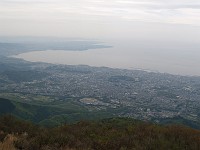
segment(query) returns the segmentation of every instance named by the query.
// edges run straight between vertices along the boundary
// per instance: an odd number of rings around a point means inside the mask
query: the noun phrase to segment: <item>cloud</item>
[[[93,32],[101,32],[101,28],[104,28],[106,31],[113,28],[117,24],[124,23],[137,22],[176,24],[180,24],[196,26],[200,26],[200,2],[196,0],[0,0],[0,27],[0,31],[6,30],[19,32],[16,30],[25,26],[29,30],[33,27],[36,29],[42,27],[39,32],[43,31],[46,26],[50,27],[48,31],[54,29],[61,28],[60,26],[67,29],[72,32],[77,30],[76,29],[72,30],[73,26],[78,28],[77,32],[86,32],[85,29],[90,30],[95,25],[98,30]],[[80,29],[78,25],[82,27],[84,29]]]
[[[17,18],[32,19],[30,18],[37,19],[43,18],[52,19],[63,19],[70,18],[70,14],[73,18],[79,19],[83,17],[87,17],[95,20],[95,17],[102,16],[115,17],[120,19],[129,20],[135,20],[155,22],[170,23],[191,24],[196,25],[200,25],[200,8],[200,3],[195,0],[161,0],[163,1],[157,0],[123,0],[125,1],[119,0],[66,0],[6,0],[0,0],[0,18],[6,18],[10,19],[13,18]],[[178,20],[175,23],[174,20]]]

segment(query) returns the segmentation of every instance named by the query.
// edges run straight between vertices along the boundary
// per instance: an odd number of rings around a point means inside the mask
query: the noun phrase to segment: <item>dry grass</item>
[[[16,141],[16,137],[14,135],[10,134],[6,136],[3,142],[0,142],[0,150],[16,150],[14,146],[14,141]]]
[[[41,148],[41,150],[55,150],[57,148],[52,148],[48,146],[44,146],[46,147]],[[76,150],[78,149],[68,148],[69,147],[65,147],[63,148],[58,148],[58,150]],[[84,148],[83,150],[85,150]]]

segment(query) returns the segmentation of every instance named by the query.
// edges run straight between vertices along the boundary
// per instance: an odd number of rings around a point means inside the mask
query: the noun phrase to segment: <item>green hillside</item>
[[[87,119],[88,120],[93,120],[101,118],[107,118],[112,116],[111,113],[102,111],[102,112],[97,111],[91,112],[86,109],[83,107],[76,105],[69,101],[60,103],[54,103],[50,104],[48,103],[44,103],[43,105],[35,103],[34,105],[32,102],[20,102],[16,100],[10,100],[2,98],[0,98],[0,114],[11,114],[19,118],[26,120],[32,121],[32,122],[46,126],[57,126],[64,123],[72,123]]]
[[[6,99],[0,98],[0,114],[10,113],[14,111],[16,108],[14,104],[10,101]]]

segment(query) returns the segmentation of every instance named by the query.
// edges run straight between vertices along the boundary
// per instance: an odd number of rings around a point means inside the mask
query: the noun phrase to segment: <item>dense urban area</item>
[[[21,60],[4,58],[7,61],[1,62],[0,85],[1,98],[8,98],[26,103],[52,104],[70,103],[85,109],[89,112],[109,112],[110,115],[121,117],[129,117],[142,120],[150,120],[159,123],[161,119],[176,118],[180,117],[192,121],[197,122],[199,121],[200,91],[200,77],[194,77],[174,75],[169,74],[148,72],[140,70],[132,70],[114,69],[103,67],[75,66],[59,65],[55,65],[43,63],[29,63]],[[15,65],[16,62],[22,64],[20,65]],[[5,67],[7,65],[10,67]]]

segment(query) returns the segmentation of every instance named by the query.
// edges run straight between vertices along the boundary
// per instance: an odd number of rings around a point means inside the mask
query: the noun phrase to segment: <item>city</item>
[[[102,111],[100,110],[108,111],[113,110],[113,116],[128,117],[143,120],[148,120],[157,122],[161,119],[180,117],[182,117],[188,120],[199,121],[200,92],[200,78],[196,77],[182,76],[159,73],[148,72],[140,70],[134,70],[114,69],[103,67],[92,67],[80,65],[80,66],[55,65],[47,64],[39,64],[37,65],[33,63],[31,69],[31,74],[34,74],[33,78],[30,77],[26,78],[26,71],[5,71],[0,74],[1,86],[0,85],[1,96],[6,95],[6,96],[18,93],[25,96],[21,96],[21,100],[28,100],[26,97],[28,94],[53,97],[50,101],[60,101],[61,102],[66,101],[70,98],[75,103],[91,111]],[[20,76],[24,76],[20,81]]]

